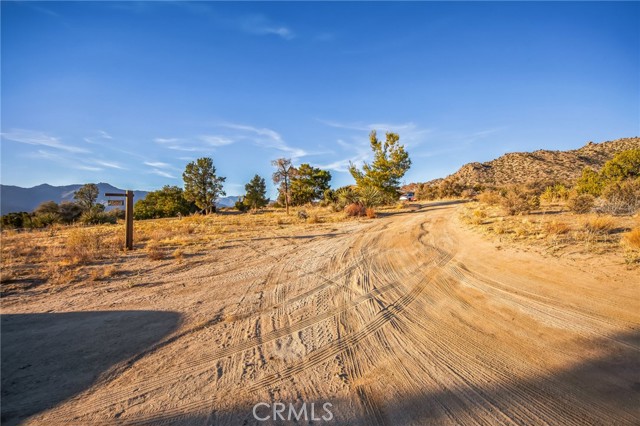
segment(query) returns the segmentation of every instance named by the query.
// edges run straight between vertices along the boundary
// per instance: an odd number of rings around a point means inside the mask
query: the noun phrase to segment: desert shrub
[[[622,240],[624,244],[626,244],[630,249],[640,250],[640,226],[636,227],[624,235]]]
[[[74,264],[81,263],[88,263],[100,257],[104,245],[102,235],[89,229],[73,229],[68,234],[64,246],[64,256],[69,262]]]
[[[501,195],[497,192],[493,190],[487,190],[480,193],[477,197],[478,201],[484,204],[491,205],[496,205],[500,204],[502,199]]]
[[[615,223],[613,219],[609,217],[605,216],[601,216],[592,216],[585,219],[583,223],[583,227],[588,231],[595,234],[607,234],[611,232],[615,227]]]
[[[67,201],[63,201],[59,206],[59,211],[61,222],[66,224],[70,224],[78,220],[82,214],[83,211],[81,206],[76,203]]]
[[[461,198],[466,199],[473,199],[475,198],[477,194],[476,191],[470,188],[466,188],[468,189],[464,189],[461,193]]]
[[[356,217],[365,216],[366,214],[366,209],[362,204],[358,203],[352,203],[347,205],[344,209],[345,214],[350,217]]]
[[[369,207],[368,209],[367,207],[365,212],[367,217],[371,219],[378,217],[376,215],[376,214],[375,210],[373,208]]]
[[[461,196],[462,192],[465,188],[464,185],[459,182],[448,179],[444,179],[440,184],[438,188],[438,194],[440,198],[456,198]]]
[[[553,203],[561,201],[566,201],[569,196],[569,191],[564,185],[560,184],[556,184],[552,186],[546,186],[540,197],[541,202],[548,203]]]
[[[323,206],[327,206],[337,202],[337,197],[335,191],[329,188],[324,191],[322,200],[320,204]]]
[[[32,219],[35,227],[40,228],[47,227],[60,222],[60,215],[57,213],[52,213],[46,212],[48,213],[39,213],[35,215]]]
[[[543,231],[548,234],[555,235],[559,235],[566,234],[570,231],[571,227],[567,223],[555,220],[550,222],[545,222],[543,225]]]
[[[576,183],[575,190],[580,194],[586,193],[597,197],[601,195],[607,186],[627,180],[640,178],[640,149],[633,149],[617,153],[611,160],[606,162],[600,173],[588,168],[584,168],[581,176]]]
[[[376,188],[372,186],[367,186],[363,187],[357,187],[357,196],[358,202],[366,208],[377,206],[385,202],[392,201],[390,200],[386,200],[384,195],[381,191]]]
[[[150,244],[146,246],[148,257],[152,260],[161,260],[165,258],[165,253],[164,251],[159,245],[155,244]]]
[[[630,179],[620,182],[612,182],[603,189],[602,194],[602,201],[597,208],[599,212],[611,214],[633,214],[640,209],[640,178],[638,179]]]
[[[640,263],[640,227],[636,227],[624,235],[620,242],[625,249],[625,258],[628,263]]]
[[[593,195],[586,193],[579,194],[573,193],[569,198],[567,202],[567,206],[572,212],[580,214],[588,213],[594,207],[595,199]]]
[[[321,223],[321,220],[318,214],[316,213],[315,213],[308,217],[307,222],[312,224]]]
[[[600,174],[601,177],[605,184],[622,181],[628,179],[640,178],[640,149],[632,149],[617,153],[610,161],[606,162]]]
[[[522,187],[515,186],[507,189],[504,195],[501,199],[501,205],[507,214],[512,215],[529,213],[530,211],[538,209],[540,204],[539,197],[529,190]]]
[[[426,183],[418,185],[418,186],[415,192],[416,199],[421,200],[433,200],[437,198],[439,193],[438,186]]]
[[[184,258],[184,252],[183,250],[178,248],[173,251],[172,256],[175,259],[179,261],[182,261]]]
[[[1,217],[1,224],[3,229],[8,228],[13,229],[27,227],[26,223],[31,221],[30,213],[25,212],[20,212],[16,213],[9,213]]]
[[[234,206],[235,206],[236,209],[242,212],[247,212],[249,208],[244,202],[239,200],[240,201],[236,201]]]
[[[483,210],[478,208],[473,210],[466,210],[463,219],[467,222],[476,225],[480,225],[484,223],[484,219],[487,217],[487,213]]]
[[[37,206],[34,212],[36,215],[49,214],[59,214],[60,210],[58,204],[53,201],[45,201]]]
[[[336,203],[335,201],[336,211],[343,210],[347,205],[358,202],[358,195],[355,191],[352,186],[346,186],[337,189],[335,192]]]
[[[117,223],[117,216],[113,214],[103,211],[99,211],[95,209],[91,209],[83,213],[80,217],[80,222],[84,224],[89,224],[93,225],[98,224],[113,224]]]
[[[600,176],[597,172],[590,168],[587,167],[583,169],[581,177],[578,179],[574,188],[578,194],[588,194],[594,197],[598,197],[601,193],[603,185],[602,180]]]

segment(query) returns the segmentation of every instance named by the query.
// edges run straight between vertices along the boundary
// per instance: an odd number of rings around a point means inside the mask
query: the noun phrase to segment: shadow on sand
[[[53,407],[90,387],[100,375],[119,363],[137,355],[176,329],[180,321],[180,315],[173,312],[147,311],[103,311],[91,312],[16,314],[2,315],[1,375],[2,425],[15,425],[28,417]]]
[[[577,359],[572,367],[525,379],[514,378],[492,383],[443,386],[437,390],[423,390],[418,394],[396,394],[383,405],[376,402],[381,395],[372,394],[369,386],[357,386],[351,390],[357,397],[356,402],[330,396],[304,399],[308,409],[314,402],[318,417],[327,413],[322,410],[324,402],[330,402],[333,419],[329,421],[293,420],[274,420],[257,421],[252,414],[254,404],[265,401],[257,400],[226,409],[216,408],[214,404],[206,404],[196,411],[192,405],[171,414],[159,412],[145,418],[120,419],[121,424],[128,424],[215,425],[288,425],[292,424],[343,425],[437,425],[452,424],[541,425],[545,424],[564,425],[640,425],[640,333],[631,332],[616,335],[612,338],[620,343],[608,349],[606,355],[599,358],[584,360]],[[299,410],[303,400],[280,401],[288,407],[290,403]],[[261,406],[257,414],[264,417],[270,415],[269,407]],[[604,340],[594,343],[611,346],[612,341]],[[379,389],[385,389],[385,378],[381,376]]]

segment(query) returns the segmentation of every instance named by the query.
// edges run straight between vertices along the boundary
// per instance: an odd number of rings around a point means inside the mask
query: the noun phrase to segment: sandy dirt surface
[[[260,417],[272,416],[273,403],[292,404],[297,410],[315,404],[315,418],[326,414],[321,405],[329,401],[332,418],[327,424],[374,425],[631,425],[640,423],[640,280],[637,272],[618,264],[570,261],[497,246],[460,224],[455,202],[417,206],[414,212],[389,215],[375,220],[316,226],[291,236],[291,230],[268,231],[203,254],[183,268],[162,261],[135,286],[127,285],[124,278],[101,283],[74,286],[54,294],[11,295],[3,301],[2,332],[2,412],[4,424],[123,424],[230,425],[275,423],[256,420],[252,412],[256,403],[265,402],[257,412]],[[309,418],[276,424],[324,424],[324,420],[313,421]],[[128,262],[151,262],[133,253]]]

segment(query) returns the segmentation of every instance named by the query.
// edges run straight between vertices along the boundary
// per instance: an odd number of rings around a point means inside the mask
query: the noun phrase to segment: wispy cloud
[[[332,170],[338,172],[347,172],[351,164],[361,167],[364,162],[371,159],[372,155],[367,138],[353,136],[351,139],[351,143],[346,142],[342,139],[338,139],[337,143],[342,149],[341,158],[331,162],[323,164],[315,164],[315,166],[324,169]]]
[[[382,122],[364,123],[360,122],[346,123],[328,120],[316,119],[321,123],[327,126],[335,128],[361,132],[370,132],[374,130],[381,132],[391,132],[398,133],[401,141],[406,148],[416,147],[426,141],[434,131],[433,129],[423,128],[417,124],[412,122],[400,123],[388,123]]]
[[[177,177],[173,175],[168,172],[162,170],[156,169],[152,169],[149,173],[155,174],[160,176],[173,179],[177,179]]]
[[[57,152],[48,151],[43,149],[38,150],[25,155],[30,158],[48,160],[62,165],[68,168],[72,169],[92,171],[100,171],[104,170],[98,163],[84,157],[63,155]]]
[[[100,130],[98,132],[100,136],[104,139],[113,139],[111,135],[109,135],[106,131]]]
[[[96,171],[100,171],[105,170],[102,168],[93,166],[81,165],[77,165],[73,167],[79,170]]]
[[[243,124],[223,123],[218,126],[242,132],[241,133],[240,138],[245,138],[251,140],[258,145],[267,148],[273,148],[278,150],[284,152],[292,158],[298,158],[310,155],[310,153],[300,148],[291,146],[286,143],[278,132],[268,128],[261,128]]]
[[[118,169],[122,170],[126,170],[125,167],[124,167],[119,164],[114,162],[110,162],[102,160],[97,159],[93,159],[92,162],[99,165],[110,168]]]
[[[2,138],[11,141],[30,145],[45,146],[47,147],[74,153],[89,153],[90,151],[84,148],[74,146],[61,143],[60,138],[49,135],[43,132],[20,129],[13,129],[10,131],[5,133],[1,133]]]
[[[211,135],[202,135],[198,138],[205,142],[209,145],[215,147],[223,146],[233,144],[235,141],[232,139],[223,136]]]
[[[163,145],[165,148],[173,150],[184,151],[190,152],[201,151],[203,148],[199,147],[187,145],[188,142],[182,139],[176,138],[155,138],[154,141],[158,144]]]
[[[151,162],[145,161],[144,164],[155,168],[172,168],[172,166],[170,164],[162,162]]]
[[[288,27],[284,25],[276,24],[268,18],[262,15],[254,15],[250,16],[244,17],[239,20],[239,28],[246,33],[258,35],[274,35],[286,40],[290,40],[296,37],[295,33]]]

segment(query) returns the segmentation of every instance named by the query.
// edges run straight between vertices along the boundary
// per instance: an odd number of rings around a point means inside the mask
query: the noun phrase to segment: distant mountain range
[[[30,188],[26,188],[9,185],[0,185],[0,211],[2,215],[12,212],[19,212],[23,211],[30,212],[34,210],[40,203],[47,201],[54,201],[57,203],[64,201],[73,201],[74,192],[80,188],[83,184],[76,184],[61,186],[54,186],[47,184],[43,184]],[[97,185],[99,190],[98,203],[106,203],[107,198],[104,194],[108,192],[122,193],[125,191],[115,187],[107,183],[98,183]],[[147,191],[134,191],[134,202],[147,196]]]
[[[41,203],[47,201],[54,201],[57,203],[64,201],[73,201],[74,192],[78,190],[82,185],[76,184],[61,186],[54,186],[47,184],[43,184],[30,188],[0,184],[0,213],[2,215],[13,212],[31,212]],[[104,194],[108,192],[113,192],[120,193],[125,191],[106,183],[98,183],[99,192],[98,203],[106,203],[107,198]],[[238,196],[228,196],[219,199],[217,203],[218,207],[232,207],[239,198]],[[145,198],[148,192],[134,190],[134,201],[140,200]]]

